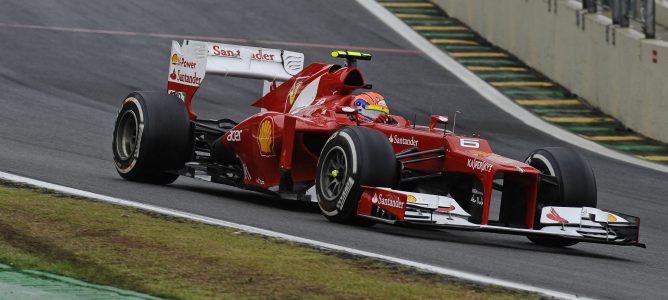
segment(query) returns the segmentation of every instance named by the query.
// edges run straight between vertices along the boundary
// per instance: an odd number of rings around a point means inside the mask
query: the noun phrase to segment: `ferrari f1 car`
[[[552,246],[567,246],[582,242],[643,246],[638,240],[639,218],[597,208],[597,192],[593,171],[576,151],[565,148],[543,148],[531,152],[523,163],[495,154],[486,140],[476,136],[463,136],[446,129],[449,121],[446,116],[432,115],[429,126],[417,125],[398,115],[392,115],[389,123],[360,122],[359,111],[348,105],[357,89],[370,89],[357,65],[358,60],[369,60],[372,55],[348,51],[334,51],[333,56],[345,59],[345,64],[313,63],[304,68],[304,55],[296,52],[189,40],[180,43],[173,41],[166,92],[133,92],[124,99],[115,123],[113,149],[116,170],[124,179],[159,184],[169,184],[181,175],[272,194],[281,198],[317,202],[323,215],[332,222],[370,225],[379,222],[524,235],[537,244]],[[198,118],[192,107],[193,97],[207,75],[231,76],[264,80],[263,96],[252,103],[261,111],[239,122],[225,118],[210,120]]]

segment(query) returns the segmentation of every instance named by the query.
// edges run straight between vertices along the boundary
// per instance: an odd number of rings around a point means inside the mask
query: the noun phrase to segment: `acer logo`
[[[227,135],[226,140],[232,142],[237,142],[241,141],[241,136],[242,130],[231,130]]]
[[[395,134],[396,135],[390,135],[388,139],[391,143],[401,145],[406,145],[416,147],[417,147],[419,142],[420,141],[416,140],[412,135],[410,139],[401,137]]]
[[[385,197],[381,194],[374,194],[375,195],[371,198],[373,204],[378,204],[382,205],[396,208],[401,209],[403,208],[404,202],[402,201],[398,198]]]

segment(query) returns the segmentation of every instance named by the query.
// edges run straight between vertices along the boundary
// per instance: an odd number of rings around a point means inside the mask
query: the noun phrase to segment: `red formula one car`
[[[418,126],[400,116],[391,115],[378,122],[362,121],[359,110],[349,106],[357,89],[371,89],[356,66],[357,60],[370,60],[370,55],[356,52],[334,51],[333,56],[345,59],[346,65],[314,63],[303,68],[304,54],[288,51],[187,40],[182,45],[173,41],[167,92],[133,92],[123,100],[114,129],[113,152],[117,171],[124,179],[162,184],[172,183],[178,176],[187,176],[273,194],[285,199],[316,201],[327,219],[336,222],[370,225],[376,222],[413,224],[435,227],[525,235],[539,245],[566,246],[581,242],[644,246],[638,240],[639,218],[596,208],[597,196],[594,174],[584,159],[574,151],[566,148],[546,148],[533,151],[523,163],[494,154],[487,141],[476,136],[462,136],[445,129],[449,121],[447,117],[433,115],[429,126]],[[190,103],[206,75],[215,75],[264,79],[264,95],[253,103],[262,110],[238,123],[229,119],[199,120]]]

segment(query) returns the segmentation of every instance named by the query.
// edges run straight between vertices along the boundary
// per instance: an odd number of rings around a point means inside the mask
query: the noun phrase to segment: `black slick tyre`
[[[326,143],[322,150],[318,163],[315,184],[319,207],[324,216],[332,222],[362,225],[373,225],[375,221],[357,217],[357,205],[363,190],[362,185],[377,187],[394,187],[397,182],[397,164],[395,154],[387,137],[380,132],[366,127],[357,126],[355,127],[346,127],[333,134]]]
[[[116,171],[126,180],[158,184],[170,184],[180,176],[175,172],[182,168],[189,159],[192,153],[190,124],[187,110],[183,102],[176,97],[163,92],[148,92],[143,91],[131,93],[124,99],[117,117],[114,129],[112,147]]]
[[[572,149],[559,147],[552,147],[539,149],[534,151],[526,158],[525,162],[537,169],[543,174],[556,177],[558,184],[557,186],[547,183],[540,184],[538,192],[535,222],[539,222],[542,208],[546,206],[575,207],[596,207],[597,203],[597,193],[595,177],[593,171],[585,159]],[[579,242],[563,238],[541,237],[529,236],[530,241],[540,245],[555,247],[563,247],[577,244]]]

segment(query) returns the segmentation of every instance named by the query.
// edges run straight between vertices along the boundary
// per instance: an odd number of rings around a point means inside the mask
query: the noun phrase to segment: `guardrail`
[[[642,30],[647,39],[655,39],[655,25],[656,5],[655,0],[581,0],[584,9],[585,9],[590,13],[595,13],[601,10],[607,10],[611,12],[613,24],[618,25],[621,27],[630,27],[631,19],[641,24]]]

